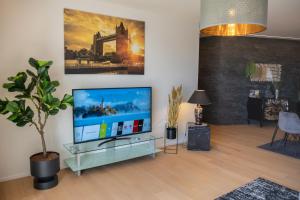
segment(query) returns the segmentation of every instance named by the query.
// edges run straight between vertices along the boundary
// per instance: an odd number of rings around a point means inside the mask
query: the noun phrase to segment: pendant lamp
[[[204,36],[239,36],[251,34],[261,32],[267,29],[268,0],[201,0],[201,12],[200,33]]]

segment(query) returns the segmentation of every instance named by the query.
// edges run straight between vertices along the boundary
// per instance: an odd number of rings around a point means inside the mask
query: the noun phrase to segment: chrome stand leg
[[[80,153],[79,153],[77,154],[76,155],[77,167],[78,171],[76,172],[78,177],[79,176],[81,175],[80,164]]]
[[[156,156],[156,142],[157,141],[153,140],[153,151],[152,158],[155,158]]]

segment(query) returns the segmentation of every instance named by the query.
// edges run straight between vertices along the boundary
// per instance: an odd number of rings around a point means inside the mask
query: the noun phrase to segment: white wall
[[[129,4],[111,3],[105,0],[0,0],[0,58],[1,62],[0,85],[4,83],[7,77],[28,67],[27,61],[29,57],[55,61],[49,73],[62,84],[56,94],[61,97],[65,92],[71,93],[71,88],[114,87],[139,86],[153,86],[153,134],[162,135],[166,119],[167,101],[167,95],[173,85],[183,84],[185,98],[187,98],[197,86],[198,60],[198,37],[199,1],[187,0],[187,6],[183,8],[181,0],[164,0],[170,2],[170,7],[165,9],[149,10],[149,8],[131,8]],[[63,8],[69,8],[127,18],[142,20],[146,21],[146,38],[145,75],[64,75],[64,69]],[[40,139],[33,127],[18,128],[0,115],[0,181],[29,175],[29,155],[41,151]],[[70,108],[50,119],[47,128],[47,141],[48,149],[60,152],[62,167],[64,166],[62,160],[68,155],[63,148],[64,143],[72,142],[72,113]],[[183,132],[186,120],[193,120],[193,106],[184,104],[180,118],[180,132]],[[0,98],[9,95],[2,87],[0,93]],[[184,12],[180,13],[180,5]]]

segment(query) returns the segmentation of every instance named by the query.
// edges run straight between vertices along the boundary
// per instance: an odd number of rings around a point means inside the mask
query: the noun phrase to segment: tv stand
[[[99,141],[90,142],[86,143],[74,144],[72,143],[68,144],[64,144],[65,149],[73,156],[64,160],[67,166],[80,177],[81,171],[84,170],[96,167],[110,164],[127,160],[140,157],[149,155],[155,158],[156,153],[160,152],[161,150],[156,148],[156,141],[164,138],[145,134],[139,134],[131,137],[127,137],[113,138],[105,141],[99,144]]]
[[[129,140],[132,138],[128,137],[113,137],[113,138],[106,140],[98,144],[98,148],[99,147],[104,144],[110,142],[118,140]]]

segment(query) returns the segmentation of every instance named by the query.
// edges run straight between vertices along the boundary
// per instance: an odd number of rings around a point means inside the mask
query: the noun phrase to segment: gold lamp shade
[[[261,32],[266,30],[267,24],[268,0],[201,0],[201,12],[200,33],[204,36],[239,36],[251,34]]]

